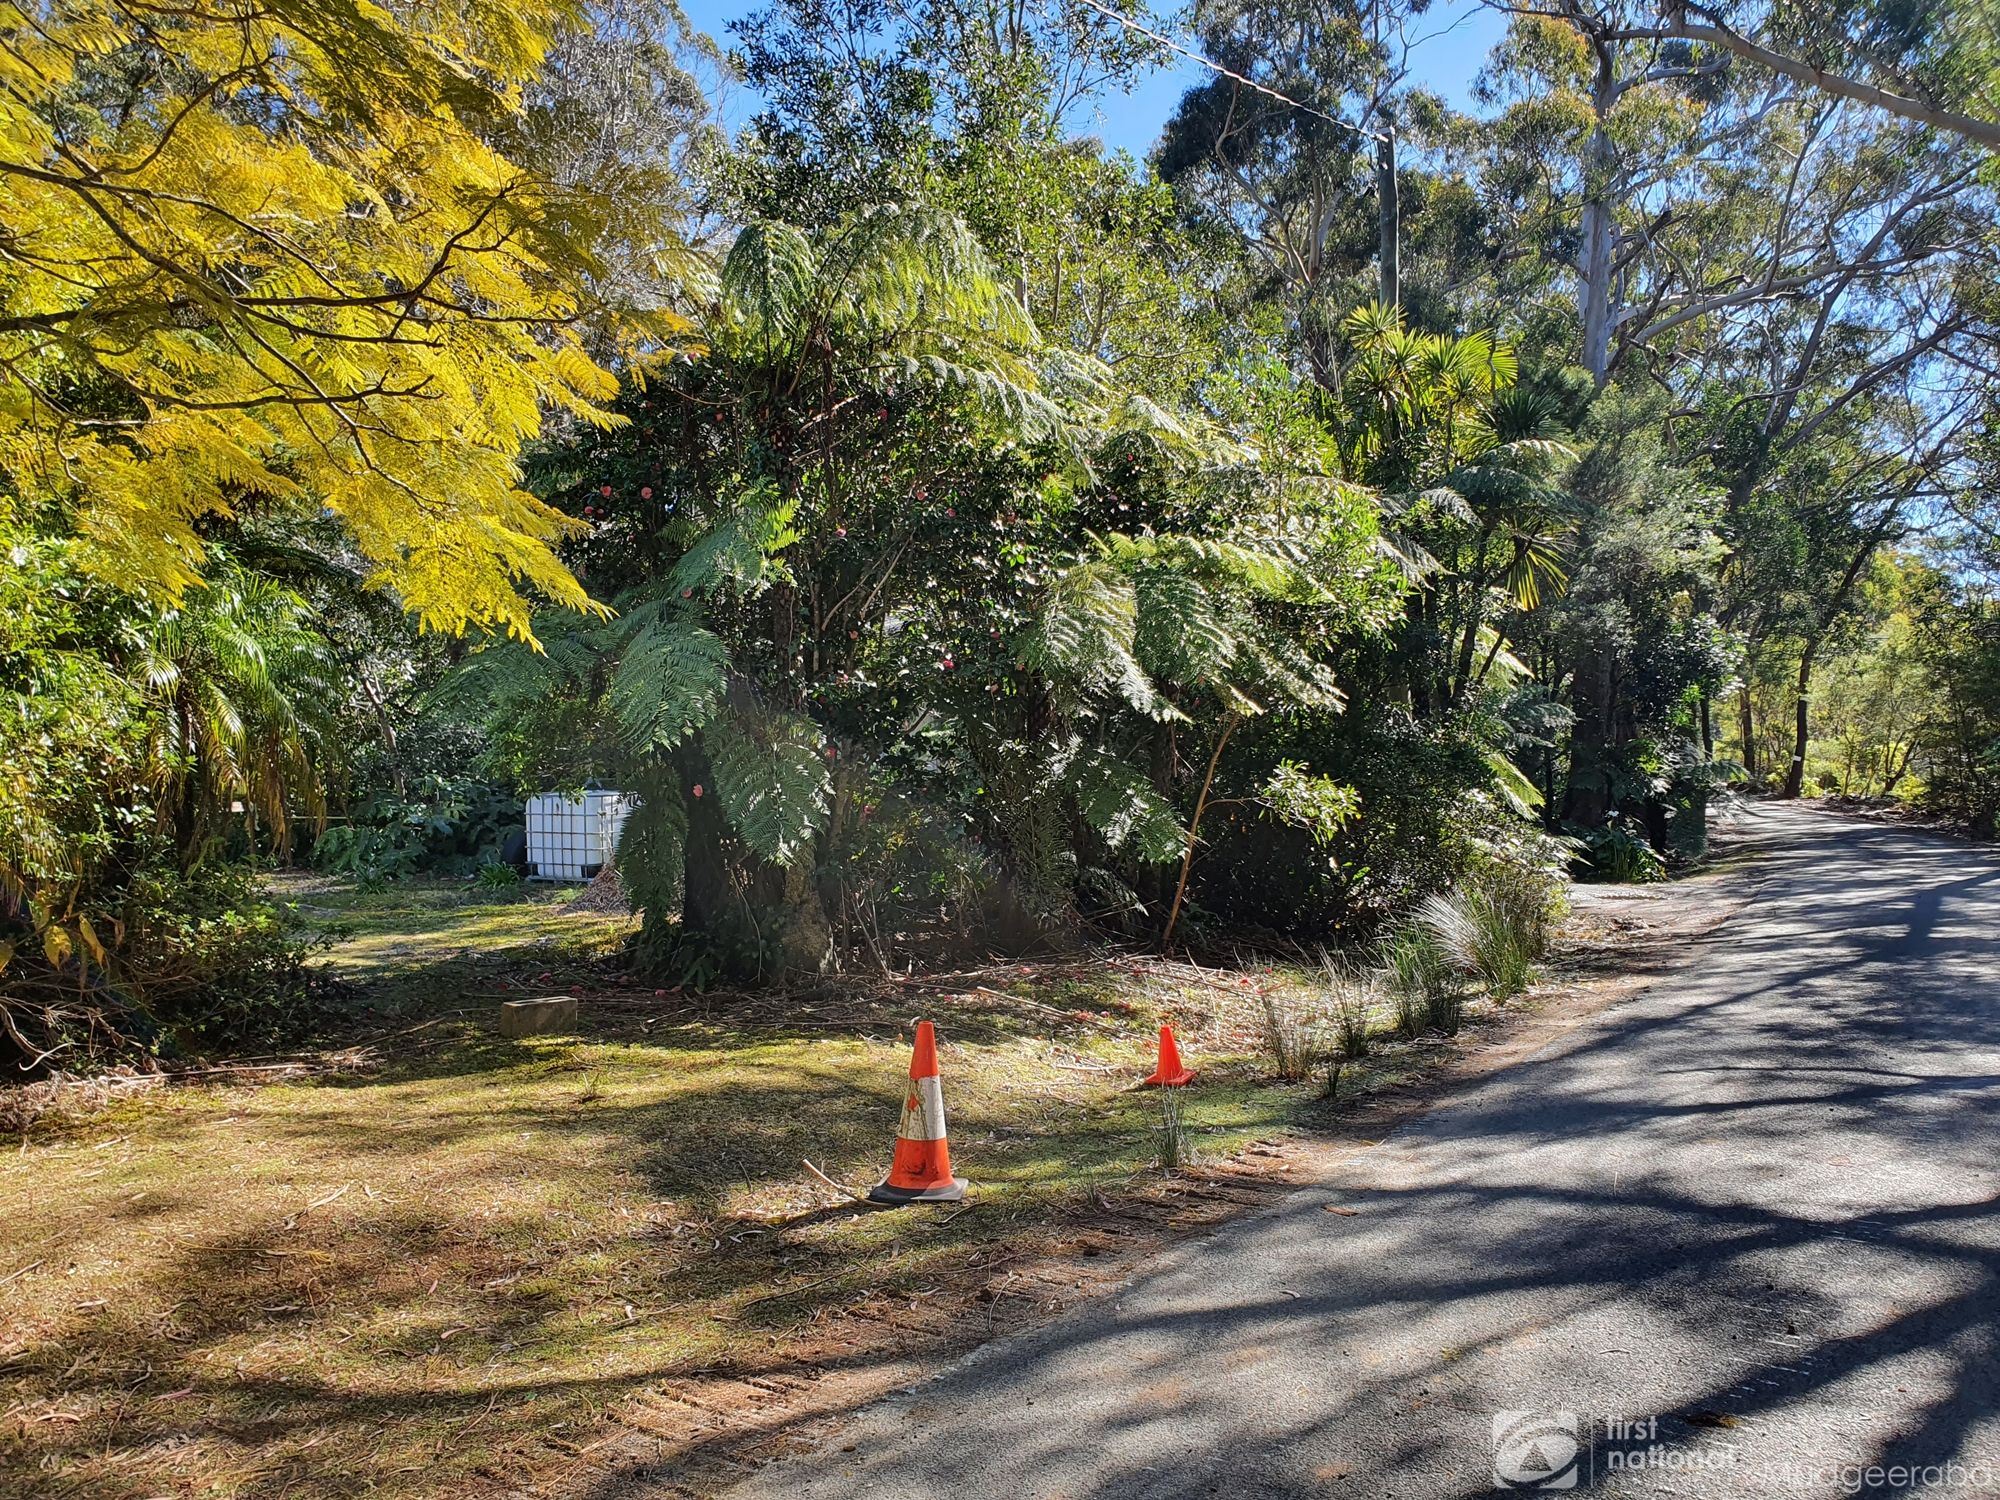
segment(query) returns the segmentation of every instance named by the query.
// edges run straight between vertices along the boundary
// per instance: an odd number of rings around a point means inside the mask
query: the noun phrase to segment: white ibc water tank
[[[591,789],[575,799],[551,792],[529,798],[525,807],[528,872],[531,879],[555,881],[581,881],[591,879],[612,860],[622,828],[637,800],[629,793]]]

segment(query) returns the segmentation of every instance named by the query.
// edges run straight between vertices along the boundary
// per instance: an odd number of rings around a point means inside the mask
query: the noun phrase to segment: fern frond
[[[1172,711],[1159,696],[1134,652],[1138,599],[1128,573],[1105,559],[1091,559],[1073,565],[1055,575],[1035,621],[1018,640],[1018,653],[1027,664],[1072,681],[1086,692],[1113,692],[1140,712],[1160,716]]]
[[[636,788],[639,798],[620,835],[614,857],[620,876],[634,908],[660,918],[680,909],[684,888],[687,814],[680,790],[669,775],[657,773],[642,776]]]
[[[1136,606],[1135,653],[1144,670],[1157,679],[1182,682],[1204,681],[1223,675],[1236,655],[1239,643],[1218,610],[1207,586],[1189,574],[1155,562],[1137,567],[1133,576]]]
[[[685,618],[656,606],[626,618],[630,633],[623,644],[608,693],[609,704],[627,746],[637,753],[664,753],[707,725],[723,704],[729,653],[717,635]]]
[[[794,226],[760,221],[741,230],[724,261],[721,277],[723,317],[737,335],[769,346],[786,344],[810,320],[818,263],[811,240]]]
[[[727,589],[751,596],[791,576],[780,554],[800,538],[793,524],[797,502],[782,498],[768,481],[752,486],[706,535],[684,553],[669,574],[668,585],[675,592],[712,596]]]
[[[825,762],[823,737],[812,723],[786,714],[738,713],[718,718],[703,734],[719,802],[741,840],[761,857],[786,866],[809,852],[813,838],[825,827],[831,803],[831,782]]]
[[[1176,858],[1185,850],[1186,831],[1170,802],[1156,791],[1149,780],[1122,758],[1096,747],[1081,749],[1069,770],[1080,814],[1088,824],[1099,832],[1112,849],[1127,852],[1147,862],[1160,863]]]

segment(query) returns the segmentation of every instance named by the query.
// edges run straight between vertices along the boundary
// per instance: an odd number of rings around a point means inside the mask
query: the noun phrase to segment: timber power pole
[[[1400,212],[1395,127],[1392,121],[1377,138],[1377,179],[1380,228],[1380,300],[1387,308],[1400,306]]]

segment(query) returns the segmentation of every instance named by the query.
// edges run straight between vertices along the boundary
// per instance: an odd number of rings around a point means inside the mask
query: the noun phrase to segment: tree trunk
[[[1794,740],[1793,754],[1787,770],[1783,792],[1785,799],[1796,799],[1801,797],[1809,737],[1809,692],[1817,640],[1808,643],[1801,655],[1796,684]]]
[[[1162,951],[1168,951],[1185,895],[1198,838],[1198,831],[1219,762],[1229,740],[1241,718],[1232,712],[1226,719],[1209,761],[1189,825],[1182,863],[1167,921],[1161,937]]]
[[[815,876],[815,861],[810,852],[801,854],[792,865],[783,869],[781,904],[778,923],[778,943],[783,967],[789,972],[823,976],[835,968],[833,936]]]
[[[1385,307],[1400,306],[1400,206],[1395,126],[1390,124],[1378,142],[1378,191],[1380,282],[1380,300]]]
[[[1617,149],[1604,124],[1617,95],[1613,55],[1609,44],[1599,42],[1597,52],[1593,105],[1596,121],[1585,150],[1583,165],[1584,190],[1580,221],[1581,240],[1577,264],[1583,345],[1583,363],[1599,389],[1610,379],[1613,320],[1612,293],[1615,222],[1612,184],[1617,170]]]
[[[180,727],[182,744],[187,748],[189,762],[182,770],[174,816],[176,849],[181,873],[190,873],[199,861],[201,842],[201,783],[205,769],[194,728],[193,713],[183,692],[176,695],[174,709]]]
[[[1739,695],[1739,720],[1741,744],[1741,760],[1747,777],[1754,786],[1757,774],[1757,762],[1753,706],[1750,684],[1746,681],[1741,687]]]
[[[1888,539],[1902,502],[1898,501],[1887,508],[1878,522],[1868,533],[1849,564],[1840,582],[1804,643],[1798,672],[1795,717],[1794,754],[1786,776],[1784,796],[1793,800],[1801,795],[1809,731],[1809,686],[1816,653],[1826,634],[1839,618],[1847,597],[1874,552]]]
[[[1478,630],[1483,623],[1488,583],[1487,551],[1495,524],[1489,521],[1482,526],[1477,539],[1474,568],[1469,583],[1465,622],[1451,678],[1446,686],[1446,706],[1457,707],[1472,683]]]

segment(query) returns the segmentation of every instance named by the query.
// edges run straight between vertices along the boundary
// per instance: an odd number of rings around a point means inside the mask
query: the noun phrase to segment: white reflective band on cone
[[[899,1138],[913,1140],[941,1140],[947,1138],[940,1079],[934,1076],[911,1080],[898,1131]]]

